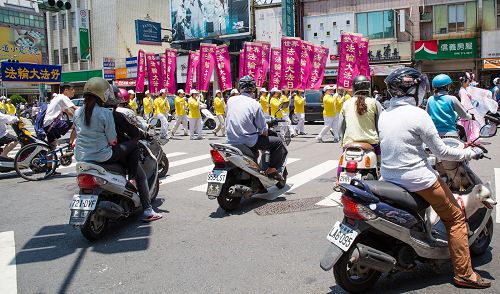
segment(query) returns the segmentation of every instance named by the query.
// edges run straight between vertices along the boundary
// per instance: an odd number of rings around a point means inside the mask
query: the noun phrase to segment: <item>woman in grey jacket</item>
[[[481,149],[472,148],[462,149],[452,148],[444,144],[430,116],[417,106],[425,93],[425,76],[413,68],[400,68],[392,72],[385,80],[391,99],[389,108],[380,115],[378,125],[382,158],[381,173],[385,181],[391,182],[419,195],[429,203],[440,217],[447,229],[449,242],[449,248],[455,274],[454,283],[460,286],[474,288],[490,288],[490,282],[483,279],[472,268],[468,242],[468,231],[464,216],[452,193],[448,187],[439,177],[435,170],[427,162],[424,144],[430,149],[432,153],[443,160],[456,161],[480,157],[482,153]]]

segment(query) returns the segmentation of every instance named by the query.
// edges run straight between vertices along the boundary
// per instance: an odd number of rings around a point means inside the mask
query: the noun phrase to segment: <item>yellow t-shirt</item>
[[[138,106],[138,104],[136,98],[134,98],[129,101],[129,105],[130,109],[131,109],[135,112],[137,112]]]
[[[282,118],[282,111],[278,111],[279,109],[280,103],[280,99],[276,98],[277,97],[272,97],[270,101],[271,115],[273,117],[280,119]]]
[[[326,117],[334,117],[336,114],[336,103],[337,98],[331,95],[327,94],[323,96],[323,108],[324,108],[323,112],[323,116]]]
[[[15,115],[17,110],[16,110],[15,106],[11,103],[6,103],[5,106],[6,113],[10,115]]]
[[[169,113],[171,109],[170,110],[170,105],[168,97],[165,97],[164,100],[165,106],[167,113]]]
[[[297,113],[305,113],[305,106],[306,102],[304,97],[296,95],[294,97],[294,112]]]
[[[191,97],[188,101],[189,109],[189,118],[194,118],[198,119],[201,118],[200,107],[199,103],[197,99]]]
[[[187,105],[187,103],[183,97],[177,96],[176,96],[174,100],[175,106],[176,116],[181,116],[186,115],[185,108]]]
[[[224,115],[225,113],[225,104],[223,99],[218,97],[215,97],[214,102],[214,107],[215,113],[217,116],[220,115]]]
[[[289,102],[289,99],[287,95],[281,95],[280,103]],[[283,110],[284,113],[289,113],[289,107],[285,108]]]
[[[143,99],[144,113],[146,114],[150,114],[153,110],[153,103],[152,99],[148,96],[144,98]]]
[[[164,98],[160,97],[156,97],[154,101],[154,115],[162,114],[165,115],[166,113],[165,101]]]
[[[260,98],[260,103],[263,110],[264,114],[269,114],[269,100],[268,96],[265,95],[261,95]]]
[[[5,103],[4,102],[0,102],[0,111],[3,110],[5,111]]]

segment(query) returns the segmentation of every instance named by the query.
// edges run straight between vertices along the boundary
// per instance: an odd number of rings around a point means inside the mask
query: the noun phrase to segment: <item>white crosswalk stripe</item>
[[[207,183],[204,183],[204,184],[188,189],[192,191],[205,192],[207,189]],[[287,165],[291,164],[300,160],[299,158],[288,158],[287,161]]]
[[[13,294],[17,293],[17,280],[16,263],[15,240],[13,231],[8,231],[6,232],[0,232],[0,237],[0,293],[4,294]]]
[[[182,180],[193,177],[203,174],[205,174],[212,170],[213,166],[213,164],[212,164],[205,166],[191,170],[179,173],[176,173],[160,181],[160,185],[176,182]]]
[[[203,155],[187,158],[185,159],[172,162],[168,165],[171,167],[174,167],[191,163],[199,161],[210,158],[210,155],[208,154],[204,155]]]
[[[316,205],[323,206],[331,207],[340,206],[341,204],[341,199],[340,201],[341,196],[341,192],[333,192],[333,193],[326,197],[322,200],[317,203],[316,204]]]

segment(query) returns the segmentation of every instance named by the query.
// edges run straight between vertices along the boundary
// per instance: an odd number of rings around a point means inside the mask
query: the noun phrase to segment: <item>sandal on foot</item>
[[[461,277],[454,277],[454,281],[455,285],[462,287],[476,289],[485,289],[490,287],[492,283],[480,277],[480,275],[476,273],[477,279],[478,280],[472,280],[467,278]]]
[[[163,215],[156,213],[154,213],[148,216],[143,216],[145,217],[141,220],[144,222],[152,222],[160,219],[164,216]]]

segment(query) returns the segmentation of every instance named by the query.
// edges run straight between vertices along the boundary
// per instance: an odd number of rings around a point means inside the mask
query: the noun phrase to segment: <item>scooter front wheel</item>
[[[287,176],[288,174],[287,169],[285,166],[283,173],[283,181],[278,181],[280,182],[276,183],[276,187],[279,189],[281,189],[285,187],[286,186]]]
[[[209,130],[214,130],[216,128],[216,124],[215,120],[211,119],[207,119],[204,124],[205,128]]]
[[[490,217],[486,225],[483,230],[479,235],[472,245],[470,247],[470,252],[472,256],[479,256],[484,254],[487,250],[488,249],[492,239],[493,231],[493,220],[491,216]]]
[[[158,176],[161,178],[165,177],[167,175],[169,168],[169,161],[166,155],[164,154],[162,154],[162,156],[159,162],[159,167]]]
[[[80,229],[82,234],[86,239],[90,241],[94,241],[99,239],[103,237],[106,232],[106,230],[108,223],[108,219],[103,216],[100,216],[94,211],[90,213],[84,225]]]

